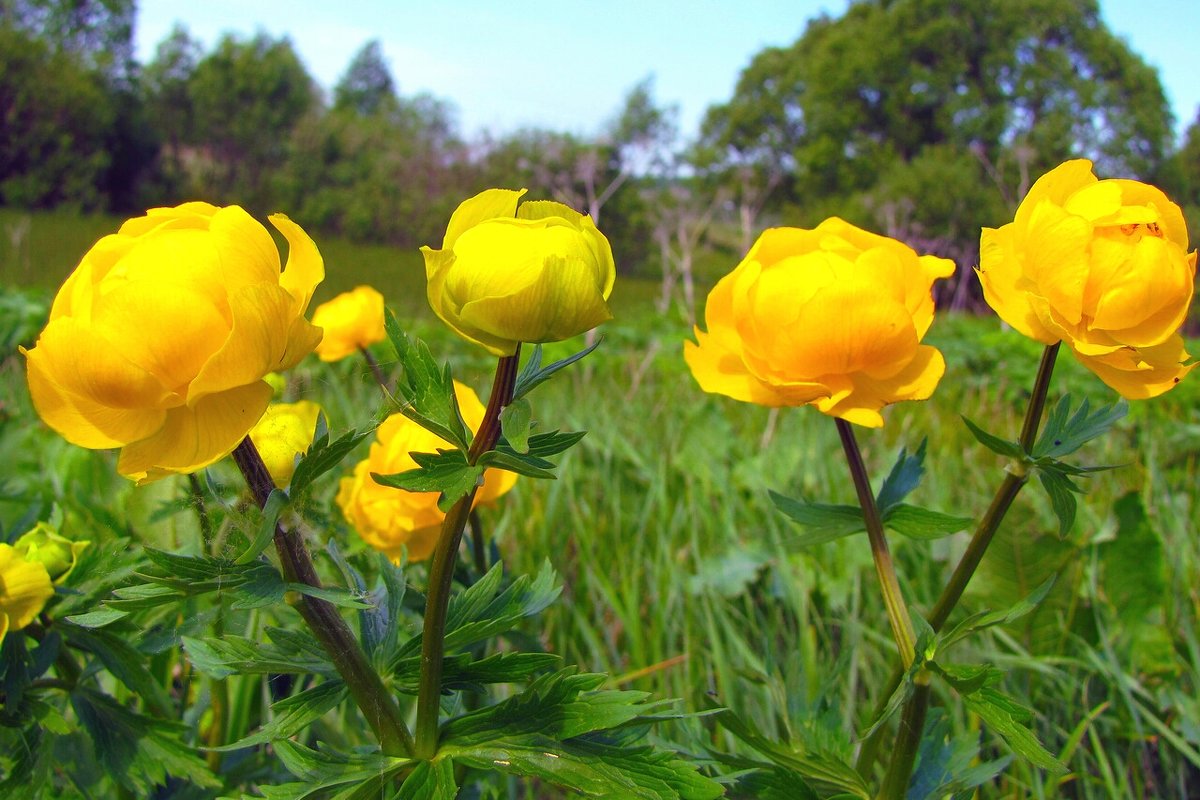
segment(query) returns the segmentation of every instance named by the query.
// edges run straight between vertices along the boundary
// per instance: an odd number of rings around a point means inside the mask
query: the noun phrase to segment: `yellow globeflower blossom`
[[[50,577],[45,566],[39,562],[26,560],[12,545],[0,544],[0,642],[9,631],[20,630],[31,623],[54,594]]]
[[[1126,398],[1146,398],[1166,392],[1193,368],[1179,332],[1190,308],[1198,253],[1188,253],[1188,234],[1182,211],[1156,187],[1131,180],[1095,178],[1090,160],[1068,161],[1038,179],[1020,205],[1013,221],[997,229],[982,229],[979,275],[986,299],[999,316],[1023,334],[1047,345],[1063,341],[1086,367]]]
[[[323,329],[324,337],[316,349],[317,356],[323,361],[330,362],[339,360],[385,338],[384,297],[371,286],[361,285],[349,292],[342,293],[331,300],[318,306],[313,315],[313,324]]]
[[[366,459],[357,464],[351,476],[342,479],[336,500],[346,519],[367,543],[398,561],[406,549],[409,560],[425,560],[432,554],[445,514],[437,508],[438,492],[410,492],[377,484],[371,474],[393,474],[416,468],[411,452],[431,453],[450,447],[449,443],[400,414],[394,414],[386,419],[380,427]],[[484,483],[476,493],[474,505],[490,503],[513,487],[517,476],[511,472],[489,469],[484,472]],[[477,430],[484,416],[484,408],[474,391],[455,381],[455,391],[464,420],[473,432]]]
[[[294,365],[315,347],[322,335],[304,316],[315,287],[324,277],[323,261],[312,239],[283,214],[269,219],[289,242],[288,263],[281,271],[278,249],[267,230],[238,206],[219,208],[200,201],[175,207],[153,209],[96,242],[58,292],[46,328],[26,355],[30,393],[41,419],[71,442],[90,449],[121,448],[118,471],[140,483],[202,468],[229,454],[265,411],[273,391],[263,377]]]
[[[301,401],[294,403],[274,403],[269,406],[263,416],[248,434],[268,470],[276,486],[281,489],[287,487],[295,469],[296,457],[305,453],[312,444],[321,407],[310,401]]]
[[[696,329],[697,344],[685,343],[684,356],[696,380],[704,390],[767,406],[814,405],[824,413],[869,427],[882,426],[881,408],[894,402],[929,398],[945,370],[940,351],[920,343],[933,320],[932,283],[953,273],[954,262],[933,256],[919,256],[903,243],[858,228],[838,218],[829,218],[812,230],[779,227],[765,231],[740,263],[714,287],[707,299],[705,314],[707,332]]]
[[[489,189],[462,203],[452,215],[440,250],[422,247],[427,273],[427,297],[435,313],[459,335],[498,356],[512,355],[520,342],[546,342],[566,339],[591,329],[612,317],[606,303],[615,281],[615,267],[609,243],[590,218],[554,201],[532,201],[517,205],[525,190]]]

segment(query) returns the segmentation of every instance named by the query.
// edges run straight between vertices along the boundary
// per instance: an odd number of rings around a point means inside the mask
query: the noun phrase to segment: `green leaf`
[[[289,793],[279,796],[288,800],[306,800],[328,797],[327,789],[346,785],[344,790],[333,796],[342,800],[353,798],[381,798],[381,789],[391,777],[413,763],[410,759],[389,757],[375,752],[342,753],[328,748],[314,750],[290,739],[281,739],[272,743],[275,751],[287,770],[301,780],[302,784],[289,784]],[[299,792],[292,790],[291,786],[299,786]]]
[[[333,587],[319,587],[297,582],[290,582],[285,585],[286,590],[323,600],[339,607],[355,609],[366,609],[371,608],[371,604],[363,599],[360,595],[345,589]]]
[[[373,434],[374,427],[361,431],[351,430],[330,443],[327,432],[317,436],[296,466],[287,490],[288,496],[295,497],[304,491],[322,475],[337,467],[348,454],[361,442]],[[323,412],[319,417],[319,423],[323,422],[324,418]]]
[[[934,540],[970,528],[973,523],[971,518],[951,515],[901,503],[891,507],[884,518],[884,523],[887,528],[910,538],[920,540]]]
[[[865,525],[861,509],[855,506],[812,503],[791,499],[772,491],[768,490],[769,495],[777,509],[806,529],[805,533],[792,539],[790,543],[797,547],[805,547],[834,540],[865,530]]]
[[[542,348],[540,344],[535,345],[528,361],[516,380],[514,391],[514,400],[521,398],[538,385],[547,380],[554,374],[564,368],[582,359],[596,349],[604,339],[600,336],[593,344],[583,350],[545,367],[541,367]]]
[[[126,617],[131,612],[110,608],[102,608],[94,611],[67,617],[67,621],[86,628],[100,628]]]
[[[482,691],[487,684],[519,682],[529,680],[533,675],[558,665],[562,658],[554,654],[509,652],[494,654],[474,661],[469,654],[461,653],[444,658],[442,684],[444,691],[458,690]],[[420,662],[418,657],[408,657],[399,663],[393,677],[396,690],[413,694],[418,691]]]
[[[1136,492],[1129,492],[1117,500],[1112,507],[1119,525],[1114,539],[1099,545],[1098,549],[1103,569],[1103,588],[1105,597],[1127,630],[1139,629],[1162,623],[1147,620],[1147,615],[1163,606],[1169,590],[1162,538],[1151,524],[1140,498]]]
[[[909,454],[906,449],[902,448],[892,469],[884,481],[877,495],[876,503],[881,515],[886,515],[888,511],[902,502],[919,484],[924,472],[923,462],[926,450],[927,440],[923,438],[915,453]]]
[[[433,357],[426,345],[419,340],[411,340],[401,329],[393,313],[387,309],[385,323],[387,335],[396,352],[403,371],[397,390],[397,411],[465,452],[469,447],[471,438],[460,412],[449,367],[442,368]]]
[[[229,606],[233,610],[247,610],[272,605],[283,601],[287,587],[280,573],[272,566],[261,562],[255,564],[253,569],[245,574],[246,580],[230,590],[232,601]]]
[[[288,738],[300,732],[348,697],[348,689],[340,680],[332,679],[272,704],[272,719],[258,731],[228,745],[214,749],[221,751],[231,751]]]
[[[1072,526],[1076,515],[1077,505],[1075,494],[1082,494],[1082,489],[1075,484],[1062,471],[1042,466],[1037,470],[1040,482],[1050,498],[1052,508],[1059,522],[1058,535],[1063,538]]]
[[[906,796],[907,800],[942,800],[948,797],[957,797],[991,781],[1005,769],[1012,760],[1011,755],[993,761],[979,762],[980,751],[978,735],[969,735],[953,739],[951,726],[943,709],[935,708],[929,709],[915,767]]]
[[[1000,455],[1016,459],[1024,459],[1026,455],[1018,443],[1002,439],[985,431],[963,415],[962,420],[974,437],[987,448]]]
[[[961,695],[972,694],[979,691],[986,686],[993,686],[999,682],[1004,675],[1002,671],[990,665],[965,665],[943,664],[929,662],[928,665],[931,670],[938,674],[957,692]]]
[[[990,728],[1001,736],[1013,751],[1040,768],[1058,774],[1066,771],[1065,767],[1041,745],[1026,724],[1032,717],[1032,711],[991,687],[985,687],[976,692],[961,696],[967,708],[978,715]]]
[[[1031,594],[1015,603],[1007,610],[992,612],[980,612],[967,617],[941,636],[941,646],[945,648],[965,638],[970,633],[998,625],[1008,624],[1034,611],[1050,591],[1057,578],[1053,575],[1046,580]]]
[[[292,674],[317,673],[332,677],[336,675],[336,670],[321,649],[311,638],[280,629],[268,628],[268,634],[275,642],[270,644],[232,635],[216,638],[199,639],[183,636],[182,641],[189,659],[196,668],[210,677],[221,678],[240,673],[253,674],[279,673]]]
[[[478,462],[479,466],[486,468],[496,468],[501,469],[532,478],[555,480],[554,470],[557,466],[552,462],[526,454],[507,452],[498,449],[483,453]]]
[[[1128,403],[1121,399],[1112,405],[1102,407],[1091,414],[1089,401],[1085,398],[1076,412],[1070,416],[1071,395],[1062,397],[1048,416],[1045,427],[1034,446],[1032,454],[1035,458],[1056,458],[1073,453],[1089,441],[1102,435],[1112,428],[1114,424],[1128,413]]]
[[[371,474],[375,481],[383,485],[414,492],[439,492],[438,508],[447,513],[455,503],[480,484],[484,468],[483,464],[469,465],[464,452],[457,450],[439,450],[437,454],[415,453],[409,454],[419,466],[415,469],[391,475]]]
[[[502,410],[500,419],[501,423],[502,434],[515,452],[522,454],[527,453],[529,449],[529,438],[532,419],[532,407],[526,399],[515,399]]]
[[[733,711],[726,709],[719,716],[721,724],[727,731],[768,759],[773,766],[796,772],[819,794],[826,797],[839,792],[867,800],[872,796],[863,779],[853,767],[834,754],[816,751],[810,752],[799,751],[765,736]]]
[[[95,755],[108,774],[139,797],[152,797],[156,787],[166,784],[168,780],[185,781],[204,788],[216,788],[222,786],[191,748],[179,739],[186,729],[181,725],[137,714],[107,696],[86,688],[80,688],[71,693],[71,703],[81,724],[87,731],[95,747]]]
[[[267,501],[262,510],[262,517],[257,526],[254,538],[248,547],[236,560],[237,564],[248,564],[256,560],[259,556],[272,542],[280,514],[287,507],[289,500],[288,492],[275,488],[269,494]]]
[[[434,761],[420,763],[406,779],[401,787],[397,800],[441,800],[458,797],[458,789],[454,776],[454,764],[450,758],[440,757]]]
[[[147,707],[158,716],[168,716],[173,703],[160,682],[147,669],[148,658],[138,651],[122,636],[108,629],[94,629],[64,625],[67,642],[79,649],[90,652],[96,656],[110,673],[135,694],[141,696]]]

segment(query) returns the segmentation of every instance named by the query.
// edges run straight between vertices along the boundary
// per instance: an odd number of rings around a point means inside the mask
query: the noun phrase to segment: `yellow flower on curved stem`
[[[46,568],[41,562],[26,560],[12,545],[0,544],[0,642],[8,632],[22,629],[31,623],[54,594],[54,590]]]

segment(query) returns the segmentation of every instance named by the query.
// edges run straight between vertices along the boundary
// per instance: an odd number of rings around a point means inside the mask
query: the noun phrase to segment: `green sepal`
[[[419,467],[404,472],[388,475],[372,473],[373,480],[383,485],[412,492],[439,492],[438,506],[445,514],[457,501],[481,484],[484,464],[468,465],[465,453],[459,450],[438,450],[437,454],[415,453],[410,454]]]
[[[427,345],[416,339],[411,339],[402,331],[394,314],[387,309],[385,319],[385,328],[403,371],[397,386],[395,400],[398,412],[465,452],[469,448],[471,436],[461,415],[455,393],[450,369],[448,365],[443,368],[433,357]]]
[[[535,345],[525,366],[517,378],[514,389],[513,400],[521,398],[538,385],[547,380],[560,370],[580,360],[595,350],[604,339],[600,336],[593,344],[581,351],[544,367],[541,366],[542,347],[539,343]]]

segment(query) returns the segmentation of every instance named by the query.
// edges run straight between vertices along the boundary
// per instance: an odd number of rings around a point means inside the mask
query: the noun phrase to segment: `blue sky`
[[[208,0],[203,3],[181,3],[176,0],[140,0],[136,36],[137,56],[145,63],[178,20],[208,48],[227,30],[247,37],[260,30],[290,37],[314,78],[327,90],[335,84],[356,51],[368,40],[378,37],[403,95],[426,91],[455,104],[462,132],[471,137],[485,129],[503,133],[527,125],[587,134],[596,132],[615,112],[627,90],[648,75],[654,75],[657,101],[678,106],[682,134],[693,135],[708,105],[729,99],[740,71],[764,46],[790,44],[800,35],[807,19],[823,12],[838,16],[848,5],[847,0],[621,0],[533,4],[480,0],[339,0]],[[1105,23],[1159,71],[1180,131],[1195,118],[1200,101],[1200,0],[1100,0]]]

